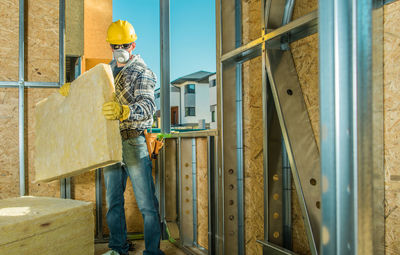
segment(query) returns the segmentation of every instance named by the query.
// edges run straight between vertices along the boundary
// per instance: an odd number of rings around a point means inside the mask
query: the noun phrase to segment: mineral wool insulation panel
[[[114,91],[113,75],[109,65],[100,64],[82,75],[71,84],[69,96],[64,97],[57,92],[36,105],[36,118],[35,163],[36,181],[47,181],[72,176],[93,169],[116,163],[122,160],[122,147],[118,120],[106,120],[101,111],[103,103],[112,100],[112,95]]]
[[[91,203],[73,200],[42,197],[20,197],[0,200],[0,254],[15,255],[23,254],[60,255],[78,254],[85,255],[90,255],[94,254],[94,238],[93,234],[94,224],[93,212]]]

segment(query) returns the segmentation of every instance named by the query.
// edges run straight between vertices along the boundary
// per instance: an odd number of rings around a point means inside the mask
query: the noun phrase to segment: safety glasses
[[[129,49],[132,44],[133,43],[128,43],[130,44],[111,44],[112,49],[116,50],[117,49]]]

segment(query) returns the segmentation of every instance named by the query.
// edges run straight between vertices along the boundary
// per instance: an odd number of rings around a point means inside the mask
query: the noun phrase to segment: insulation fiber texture
[[[43,197],[20,197],[0,200],[0,254],[14,255],[25,254],[59,255],[76,254],[94,254],[94,238],[93,234],[94,222],[91,203],[73,200]]]
[[[113,121],[104,119],[101,108],[104,103],[112,100],[114,91],[113,76],[109,65],[100,64],[82,75],[71,84],[69,95],[65,98],[57,92],[37,104],[36,109],[35,170],[36,181],[48,181],[75,175],[89,170],[106,166],[122,160],[122,147],[118,120]]]

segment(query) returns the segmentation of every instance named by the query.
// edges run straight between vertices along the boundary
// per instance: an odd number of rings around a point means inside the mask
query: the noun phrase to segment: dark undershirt
[[[114,79],[123,68],[123,66],[121,67],[114,66],[116,67],[113,69],[113,73]]]

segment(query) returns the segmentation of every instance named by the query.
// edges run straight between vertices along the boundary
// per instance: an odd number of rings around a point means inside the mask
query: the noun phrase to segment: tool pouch
[[[160,149],[163,147],[164,143],[164,139],[160,140],[157,139],[157,134],[153,133],[148,133],[147,130],[144,130],[144,133],[148,150],[150,159],[156,159]]]

